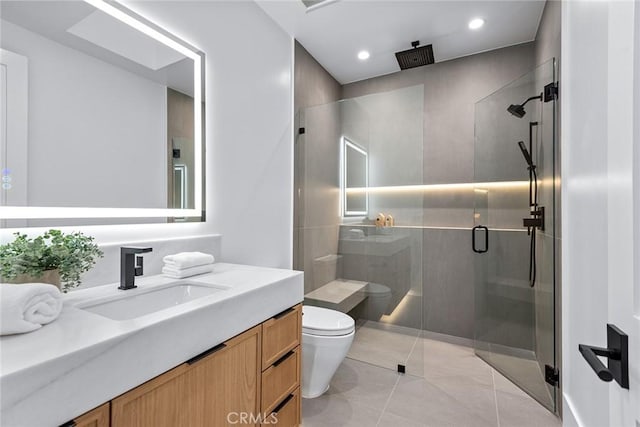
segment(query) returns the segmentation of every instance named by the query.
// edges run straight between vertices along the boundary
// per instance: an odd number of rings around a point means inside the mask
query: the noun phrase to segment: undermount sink
[[[97,302],[90,302],[77,306],[82,309],[114,320],[127,320],[143,316],[179,305],[223,291],[229,288],[191,283],[178,283],[150,289],[137,289],[123,292],[128,293],[113,299]]]

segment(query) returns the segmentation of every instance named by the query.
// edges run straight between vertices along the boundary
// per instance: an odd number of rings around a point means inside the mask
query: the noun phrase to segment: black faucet
[[[141,276],[143,273],[143,257],[136,254],[151,252],[153,248],[129,247],[121,247],[121,260],[120,283],[118,289],[125,290],[136,288],[135,284],[135,276]]]

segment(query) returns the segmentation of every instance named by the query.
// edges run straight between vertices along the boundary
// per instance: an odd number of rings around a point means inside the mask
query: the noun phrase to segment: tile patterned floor
[[[409,358],[415,347],[421,333],[418,329],[404,327],[369,321],[358,321],[356,334],[347,357],[374,365],[390,369],[395,371],[398,363],[409,364]],[[413,370],[408,372],[415,375],[420,375],[423,367],[416,365]]]
[[[552,405],[554,398],[551,393],[550,389],[544,379],[542,371],[537,361],[494,352],[486,360],[492,363],[494,366],[499,367],[502,373],[513,380],[517,383],[526,385],[527,391],[539,401],[544,402],[548,405]]]
[[[413,341],[411,349],[407,354],[403,337],[397,337],[396,348],[385,347],[391,352],[402,354],[406,358],[408,371],[412,368],[418,375],[398,374],[393,370],[349,358],[345,359],[334,377],[328,392],[319,398],[303,400],[303,427],[323,426],[400,427],[423,426],[446,427],[557,427],[562,424],[556,417],[483,361],[474,355],[473,349],[415,336],[408,334],[404,339]],[[379,349],[370,351],[368,360],[389,364],[390,359]],[[366,355],[366,345],[360,345],[349,356]],[[373,332],[366,341],[375,344],[377,332]]]

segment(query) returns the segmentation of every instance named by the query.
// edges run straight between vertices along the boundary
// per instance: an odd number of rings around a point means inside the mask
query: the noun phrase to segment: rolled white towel
[[[180,279],[197,275],[211,272],[214,268],[214,264],[207,264],[209,265],[204,265],[182,269],[174,268],[166,265],[162,268],[162,272],[165,276],[173,278]]]
[[[59,289],[53,285],[40,283],[18,284],[7,284],[1,283],[0,288],[0,335],[16,334],[34,331],[55,320],[59,315],[62,309],[63,303]]]
[[[182,269],[211,264],[214,264],[215,259],[212,255],[199,252],[182,252],[172,255],[168,255],[163,258],[164,263],[171,268]]]

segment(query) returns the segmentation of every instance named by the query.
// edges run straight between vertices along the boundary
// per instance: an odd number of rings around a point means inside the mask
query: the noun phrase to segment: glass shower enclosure
[[[305,271],[305,304],[328,308],[348,313],[356,320],[356,334],[347,358],[395,371],[404,367],[405,373],[421,375],[424,370],[420,342],[423,326],[423,194],[419,190],[405,191],[423,183],[424,88],[418,85],[391,91],[358,97],[303,109],[296,114],[297,126],[305,129],[295,140],[295,171],[294,268]]]
[[[475,254],[475,353],[549,409],[555,412],[557,389],[552,379],[556,365],[555,317],[556,227],[556,101],[553,91],[555,79],[555,61],[551,60],[478,102],[475,107],[475,205],[472,241]]]
[[[447,368],[451,353],[479,384],[493,384],[492,370],[474,353],[552,411],[556,409],[556,388],[545,381],[546,370],[556,368],[555,317],[556,210],[555,97],[545,103],[545,85],[555,81],[554,63],[550,61],[475,104],[474,182],[432,182],[424,165],[431,141],[424,139],[430,125],[425,119],[425,86],[417,85],[301,109],[296,114],[294,224],[294,269],[304,271],[305,303],[347,313],[356,320],[356,331],[345,368],[364,365],[385,368],[385,375],[393,377],[396,371],[406,373],[404,384],[418,378],[450,388],[447,375],[459,374]],[[426,399],[438,394],[438,388],[416,390],[414,395]]]

